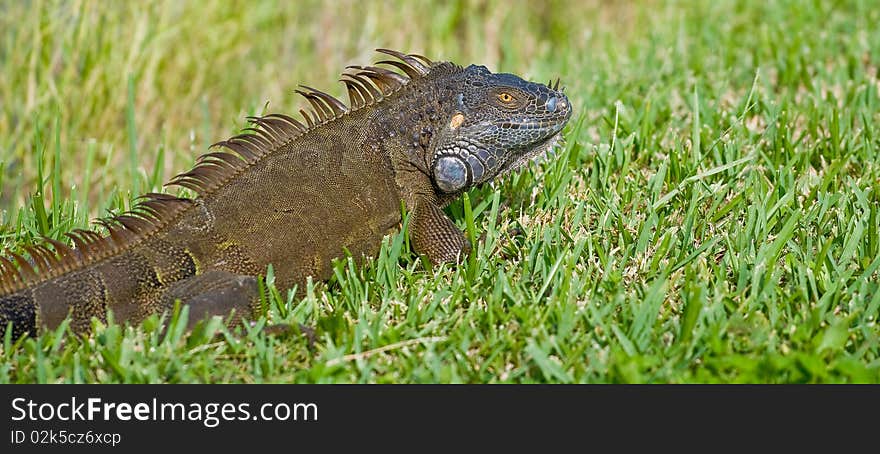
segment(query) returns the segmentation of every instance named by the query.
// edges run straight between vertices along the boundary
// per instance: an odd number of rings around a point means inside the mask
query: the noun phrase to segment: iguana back
[[[69,235],[74,247],[58,242],[26,248],[28,254],[0,260],[0,325],[11,323],[14,335],[57,326],[70,314],[75,331],[87,331],[92,316],[103,320],[111,309],[118,321],[137,322],[151,314],[169,309],[177,299],[190,305],[193,322],[209,315],[239,314],[251,318],[257,311],[257,278],[272,263],[281,289],[304,283],[308,275],[320,280],[329,278],[332,260],[350,253],[357,258],[375,255],[383,237],[399,226],[401,201],[412,211],[411,234],[414,247],[433,261],[454,261],[470,246],[440,208],[466,189],[511,170],[552,146],[571,112],[567,100],[556,89],[472,66],[466,69],[450,63],[433,63],[423,57],[382,50],[398,59],[387,63],[403,73],[377,67],[359,67],[344,76],[352,108],[324,93],[305,87],[301,92],[313,106],[302,122],[281,114],[252,119],[256,128],[218,144],[223,149],[202,156],[193,170],[177,176],[171,182],[197,191],[197,199],[184,199],[162,194],[148,194],[132,212],[104,221],[107,236],[80,230]],[[504,95],[522,97],[522,109],[506,112],[488,104],[475,110],[464,101],[476,87],[480,91],[504,89]],[[495,87],[488,83],[493,78],[501,82]],[[526,134],[517,140],[517,130]]]

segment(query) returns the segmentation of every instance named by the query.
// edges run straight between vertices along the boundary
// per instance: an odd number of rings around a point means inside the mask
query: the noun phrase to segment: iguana
[[[455,261],[470,250],[470,243],[441,208],[470,188],[511,172],[554,146],[573,110],[566,96],[556,86],[528,82],[512,74],[492,73],[484,66],[462,66],[386,49],[376,50],[395,59],[378,62],[375,66],[350,66],[342,76],[351,105],[305,85],[296,90],[311,104],[311,111],[301,110],[302,121],[280,113],[248,118],[253,123],[244,133],[215,144],[215,150],[199,157],[194,168],[168,182],[197,192],[195,199],[156,193],[145,194],[131,211],[100,222],[108,233],[80,230],[67,234],[73,246],[51,239],[0,260],[0,330],[11,326],[14,337],[58,326],[68,316],[74,332],[87,332],[92,316],[105,321],[108,308],[113,311],[116,320],[135,323],[153,313],[169,310],[177,300],[190,306],[191,320],[233,313],[249,317],[258,311],[258,278],[272,263],[280,290],[303,284],[308,276],[325,281],[332,274],[331,261],[348,253],[356,257],[375,255],[383,238],[401,224],[401,201],[410,213],[409,235],[413,249],[435,263]]]

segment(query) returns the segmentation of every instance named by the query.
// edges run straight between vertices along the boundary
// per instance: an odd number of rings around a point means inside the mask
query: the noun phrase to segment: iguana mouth
[[[515,159],[503,165],[502,169],[498,172],[497,177],[502,177],[522,167],[531,161],[537,161],[543,158],[548,154],[553,154],[556,147],[564,145],[564,139],[561,132],[562,126],[561,124],[556,133],[533,147],[530,151],[522,154]]]
[[[506,129],[513,129],[530,130],[534,129],[543,130],[560,130],[564,125],[566,121],[552,120],[530,121],[509,121],[500,123],[499,126]]]

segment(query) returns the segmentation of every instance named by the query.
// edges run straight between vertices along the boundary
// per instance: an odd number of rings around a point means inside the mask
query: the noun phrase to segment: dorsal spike
[[[300,90],[295,90],[295,92],[304,96],[311,105],[313,109],[313,113],[317,119],[317,123],[321,123],[332,118],[332,110],[329,106],[325,106],[321,99],[311,93]]]
[[[207,166],[216,166],[230,168],[235,167],[224,160],[213,157],[211,156],[203,155],[197,158],[196,163],[199,167],[203,164]]]
[[[345,113],[349,110],[347,106],[336,98],[326,93],[304,85],[299,86],[309,91],[314,95],[320,98],[333,110],[336,117]]]
[[[37,271],[45,271],[49,265],[49,259],[46,253],[45,247],[41,247],[41,245],[30,245],[23,248],[29,256],[31,260],[32,266],[35,265]]]
[[[133,209],[139,216],[151,222],[160,219],[162,213],[153,205],[148,202],[143,202]]]
[[[39,269],[42,272],[46,272],[59,262],[58,254],[47,246],[46,244],[36,244],[37,249],[40,253],[44,260],[44,268]]]
[[[355,87],[353,82],[347,79],[340,79],[340,81],[344,83],[346,87],[349,98],[349,102],[353,108],[359,108],[364,106],[365,102],[359,90]]]
[[[122,240],[121,235],[118,231],[118,227],[113,224],[109,219],[113,217],[111,212],[110,217],[106,218],[101,218],[94,220],[94,223],[99,225],[105,228],[108,232],[113,240]],[[92,244],[89,245],[92,246]]]
[[[197,193],[201,194],[205,193],[207,188],[203,187],[205,186],[195,181],[184,179],[180,179],[165,184],[164,186],[169,186],[174,185],[183,187],[191,190]]]
[[[416,78],[422,76],[419,72],[410,66],[400,61],[383,60],[376,63],[379,64],[384,64],[393,66],[401,70],[411,78]]]
[[[69,255],[73,253],[73,250],[67,245],[57,240],[47,237],[42,238],[47,242],[52,245],[55,250],[56,254],[63,256]]]
[[[20,276],[24,279],[27,280],[35,279],[37,275],[34,269],[30,263],[19,254],[13,252],[12,257],[18,268]]]
[[[122,217],[127,221],[128,216],[123,215],[105,219],[101,219],[95,222],[99,223],[107,229],[110,235],[110,239],[118,245],[123,245],[138,233],[134,230],[133,230],[118,218]]]
[[[381,75],[369,70],[365,69],[360,72],[361,75],[365,76],[370,79],[375,86],[379,88],[382,97],[386,96],[393,92],[396,88],[396,85]]]
[[[362,99],[364,105],[370,105],[376,101],[378,94],[369,82],[359,80],[354,78],[354,76],[350,74],[343,74],[350,79],[344,79],[350,84],[349,86],[355,89]]]
[[[77,256],[69,246],[55,239],[44,237],[44,241],[52,245],[54,249],[54,253],[52,255],[52,262],[49,268],[58,266],[65,272],[75,265]]]
[[[181,177],[190,180],[198,181],[206,186],[210,186],[212,182],[210,176],[210,174],[208,166],[198,166],[186,173],[181,175]]]
[[[249,162],[257,158],[258,155],[253,151],[250,144],[235,140],[232,138],[228,140],[215,143],[212,147],[222,147],[231,150],[239,155],[247,162]]]
[[[275,113],[264,116],[268,120],[272,120],[277,119],[287,123],[298,130],[297,132],[303,132],[306,130],[306,126],[302,123],[294,118],[287,115],[278,113]]]
[[[34,247],[42,257],[44,259],[46,268],[49,268],[54,261],[55,263],[56,256],[55,252],[51,249],[44,243],[34,245]],[[43,271],[43,269],[40,270]]]
[[[154,200],[175,201],[186,200],[171,195],[162,193],[151,192],[140,196],[134,200]]]
[[[385,78],[390,80],[397,84],[398,86],[402,86],[408,83],[409,79],[395,72],[385,68],[374,66],[369,66],[364,69],[366,69],[384,77]]]
[[[0,269],[2,269],[2,279],[0,279],[0,283],[3,286],[4,292],[10,292],[15,284],[22,281],[22,277],[16,265],[10,260],[0,255]]]
[[[75,232],[64,233],[74,244],[74,251],[81,254],[88,246],[80,235]]]
[[[253,152],[259,156],[261,150],[264,150],[272,146],[272,142],[268,140],[264,137],[259,135],[251,134],[241,134],[231,139],[234,140],[239,141],[250,144],[253,148]]]
[[[300,132],[294,126],[287,124],[282,120],[273,118],[264,117],[260,117],[260,126],[269,130],[275,135],[277,144],[285,142],[290,135]]]
[[[349,73],[344,75],[348,77],[359,83],[360,87],[368,91],[370,96],[374,101],[382,98],[382,94],[369,79],[362,76],[358,73]]]
[[[82,233],[86,239],[86,240],[90,247],[100,243],[103,238],[101,235],[96,232],[89,230],[79,229],[78,231]]]
[[[309,114],[308,114],[305,110],[301,109],[299,111],[306,121],[309,129],[315,126],[316,122],[317,121],[313,121]]]
[[[209,152],[199,158],[201,160],[205,160],[209,159],[214,160],[219,160],[224,162],[233,167],[240,165],[244,158],[238,154],[234,154],[226,152]]]
[[[251,142],[244,139],[242,135],[238,135],[231,138],[226,141],[223,146],[238,153],[247,161],[251,161],[257,159],[259,155],[259,149]]]
[[[375,51],[392,56],[399,59],[411,67],[422,76],[428,74],[432,62],[426,58],[410,54],[405,54],[393,50],[380,48]],[[427,63],[427,67],[422,61],[418,59],[420,58]]]
[[[276,138],[264,128],[250,126],[242,129],[243,133],[246,135],[257,136],[263,139],[269,144],[276,142]]]
[[[274,142],[282,141],[284,137],[284,131],[279,128],[270,121],[262,117],[250,116],[246,118],[259,128],[252,128],[264,134],[268,134],[270,140]]]
[[[433,65],[434,63],[433,61],[422,55],[418,54],[407,54],[409,57],[414,58],[420,60],[429,67]]]
[[[132,232],[136,234],[141,232],[149,227],[149,222],[133,214],[118,215],[114,220],[123,226],[127,230]]]

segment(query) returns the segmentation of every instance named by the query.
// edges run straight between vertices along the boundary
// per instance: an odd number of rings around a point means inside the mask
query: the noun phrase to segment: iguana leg
[[[238,321],[243,317],[251,317],[256,314],[259,303],[259,295],[257,278],[253,276],[239,275],[224,271],[215,270],[206,272],[174,283],[165,291],[161,298],[162,307],[170,309],[176,300],[189,306],[189,315],[188,328],[191,328],[198,322],[216,315],[226,318],[234,310],[234,321]]]
[[[470,251],[471,247],[470,243],[449,217],[435,204],[427,201],[423,201],[417,205],[412,215],[410,226],[410,237],[414,248],[418,253],[426,255],[432,263],[437,264],[448,262],[456,262],[463,259]]]

